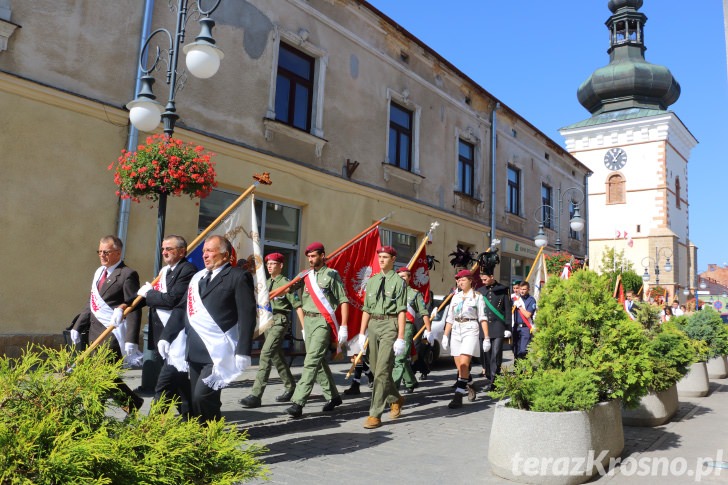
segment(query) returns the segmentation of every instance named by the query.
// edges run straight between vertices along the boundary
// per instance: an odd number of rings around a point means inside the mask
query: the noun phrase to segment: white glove
[[[110,322],[110,324],[118,327],[121,323],[123,318],[123,310],[120,308],[115,308],[113,311],[112,316]]]
[[[394,355],[399,356],[403,354],[405,350],[405,343],[403,339],[398,339],[394,342],[393,347]]]
[[[70,333],[70,337],[73,344],[77,344],[81,343],[81,338],[80,333],[76,330],[71,328]]]
[[[137,295],[145,298],[148,292],[153,289],[152,285],[148,282],[144,282],[146,283],[138,290]]]
[[[431,345],[435,344],[434,343],[434,336],[431,331],[427,330],[425,330],[423,334],[423,338]]]
[[[360,333],[358,336],[358,343],[360,347],[361,351],[365,349],[366,335]]]
[[[442,349],[447,351],[449,347],[449,338],[447,335],[443,335],[441,342]]]
[[[482,347],[484,352],[489,352],[491,349],[491,343],[489,338],[485,338],[483,341],[483,343]]]
[[[511,331],[507,330],[505,330],[504,333],[504,338],[508,338],[512,337],[512,335]]]
[[[167,360],[169,356],[170,346],[170,342],[169,342],[165,340],[160,340],[157,345],[157,349],[159,353],[163,360]]]
[[[520,298],[519,298],[514,301],[514,305],[518,308],[522,308],[525,306],[523,300]]]
[[[235,365],[238,370],[242,372],[246,370],[250,366],[252,361],[250,356],[235,354]]]
[[[346,326],[341,326],[339,327],[338,336],[338,342],[341,346],[342,345],[349,341],[348,340],[348,327]]]
[[[433,320],[436,318],[438,311],[437,307],[432,310],[431,316],[430,314],[430,319]]]
[[[138,344],[130,342],[126,342],[125,345],[125,353],[128,355],[132,355],[132,356],[140,353]]]

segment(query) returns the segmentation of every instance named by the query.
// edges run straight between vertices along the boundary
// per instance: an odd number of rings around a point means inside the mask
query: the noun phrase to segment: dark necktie
[[[270,293],[272,291],[274,282],[273,279],[271,279],[268,287],[268,292]]]
[[[203,293],[206,289],[211,279],[212,272],[208,270],[205,277],[201,280],[200,285],[200,293]]]
[[[382,277],[381,281],[380,286],[377,292],[377,300],[383,301],[384,300],[385,292],[385,285],[386,281],[384,277]]]
[[[97,286],[97,287],[100,292],[107,278],[107,273],[106,269],[104,269],[101,276],[98,281]]]

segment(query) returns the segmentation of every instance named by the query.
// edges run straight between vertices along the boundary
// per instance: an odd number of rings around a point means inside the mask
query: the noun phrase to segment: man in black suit
[[[184,348],[183,341],[184,337],[179,335],[185,324],[172,329],[163,338],[163,333],[170,319],[173,309],[179,306],[184,308],[189,282],[197,271],[196,267],[185,259],[187,251],[187,242],[181,236],[169,235],[162,240],[162,256],[165,266],[161,269],[159,281],[154,287],[148,282],[140,288],[137,294],[145,298],[150,310],[150,318],[148,348],[153,351],[158,349],[159,354],[165,362],[160,372],[155,389],[154,401],[169,397],[176,396],[180,399],[179,412],[184,418],[189,416],[190,385],[183,353]],[[180,340],[171,351],[171,345],[179,336]]]
[[[494,266],[483,266],[480,276],[483,286],[477,290],[485,296],[485,311],[487,319],[488,330],[491,346],[490,350],[482,353],[481,358],[487,365],[487,376],[489,380],[483,391],[489,391],[497,375],[501,373],[503,346],[506,331],[511,331],[511,308],[512,304],[508,287],[497,282],[494,276]]]
[[[187,352],[191,389],[192,415],[204,420],[221,419],[221,390],[250,366],[253,334],[256,323],[256,304],[252,273],[230,265],[232,250],[231,242],[221,236],[209,236],[203,245],[203,260],[206,268],[194,276],[190,283],[184,320],[187,334]]]
[[[93,278],[89,303],[77,318],[70,331],[72,343],[80,343],[80,333],[88,330],[90,342],[95,341],[111,324],[117,327],[106,342],[118,357],[124,358],[129,364],[141,359],[141,353],[138,346],[141,314],[138,308],[130,312],[124,320],[123,313],[136,297],[139,286],[139,278],[136,271],[126,266],[121,259],[123,244],[119,238],[113,235],[107,235],[100,240],[98,251],[101,266],[96,271]],[[124,407],[128,410],[132,408],[137,409],[142,405],[143,399],[134,393],[122,380],[118,378],[117,386],[124,395],[127,403]]]

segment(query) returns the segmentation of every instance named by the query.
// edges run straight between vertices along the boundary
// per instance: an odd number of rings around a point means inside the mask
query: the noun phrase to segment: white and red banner
[[[348,320],[349,350],[352,351],[352,346],[356,343],[361,323],[362,310],[366,287],[369,278],[380,271],[378,260],[377,250],[380,246],[379,229],[376,227],[331,259],[326,261],[327,266],[337,270],[342,278],[349,303],[349,313]],[[340,322],[341,316],[339,308],[337,315]]]
[[[426,245],[423,245],[420,253],[416,255],[413,266],[410,268],[411,274],[411,280],[410,285],[422,294],[426,304],[428,304],[430,300],[430,283],[429,270],[427,262]]]
[[[538,254],[529,273],[527,280],[530,286],[530,293],[538,303],[541,293],[545,288],[548,278],[547,270],[546,269],[545,256],[542,249],[541,249]]]

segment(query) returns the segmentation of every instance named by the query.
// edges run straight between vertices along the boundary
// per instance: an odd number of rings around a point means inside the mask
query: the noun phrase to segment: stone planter
[[[490,435],[488,458],[494,474],[519,483],[548,484],[577,484],[586,482],[603,467],[607,472],[610,458],[619,457],[624,447],[620,402],[600,403],[591,411],[555,412],[557,413],[527,411],[506,407],[503,401],[497,403]]]
[[[708,377],[712,379],[720,379],[728,377],[728,361],[725,355],[721,355],[723,356],[718,356],[711,359],[707,362],[707,367]]]
[[[709,383],[706,362],[697,362],[691,366],[689,371],[677,384],[678,395],[682,397],[701,397],[706,396],[709,392]]]
[[[622,420],[624,425],[640,427],[652,427],[661,425],[668,421],[677,411],[679,407],[677,385],[673,385],[667,390],[655,393],[651,392],[647,395],[641,398],[639,407],[632,409],[622,409]]]

